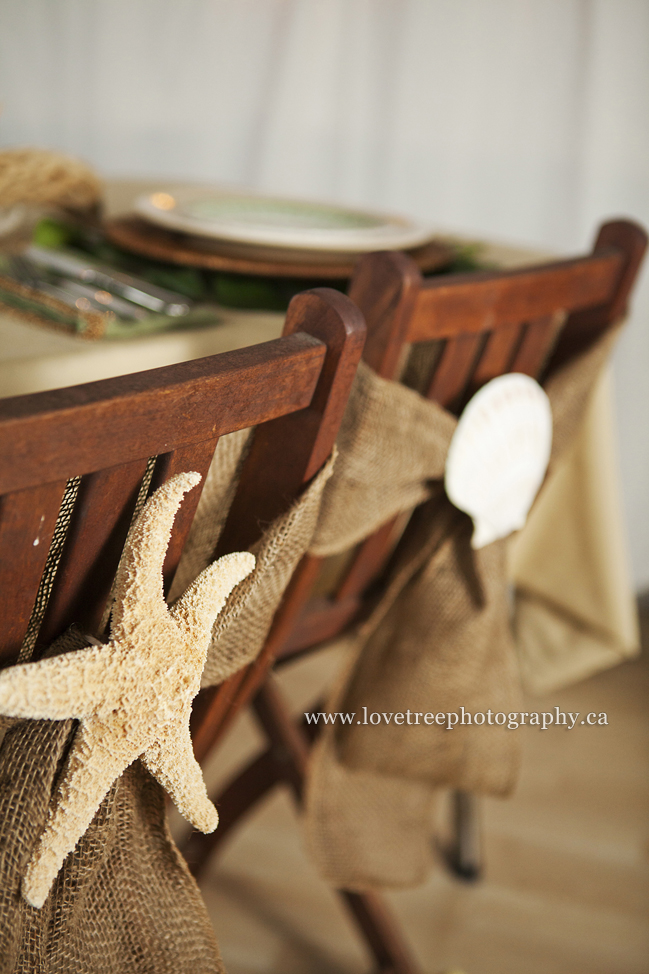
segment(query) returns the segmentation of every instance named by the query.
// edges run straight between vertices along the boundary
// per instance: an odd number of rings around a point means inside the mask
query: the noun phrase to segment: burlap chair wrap
[[[274,521],[250,550],[256,555],[256,566],[252,573],[234,589],[216,620],[201,686],[216,685],[256,658],[264,643],[275,613],[288,583],[299,561],[308,549],[316,526],[323,490],[332,473],[336,457],[335,452],[293,506],[285,514]],[[193,524],[182,557],[171,594],[172,598],[179,593],[209,564],[233,497],[249,439],[249,430],[223,437],[217,446]]]
[[[125,771],[104,799],[91,824],[73,852],[67,858],[42,909],[30,907],[21,894],[20,883],[36,841],[45,824],[49,803],[57,788],[57,779],[76,726],[74,721],[42,721],[8,720],[0,754],[0,973],[9,974],[214,974],[224,971],[215,937],[198,889],[167,829],[164,792],[138,760]],[[52,647],[53,653],[79,648],[86,642],[72,632]]]
[[[447,450],[457,420],[439,405],[429,401],[402,385],[381,379],[361,361],[337,439],[339,454],[334,475],[325,489],[316,533],[310,551],[320,557],[344,551],[365,538],[397,514],[411,510],[431,495],[429,480],[438,480],[443,474]]]
[[[410,531],[378,607],[354,637],[349,668],[333,694],[328,710],[356,714],[350,725],[328,725],[314,751],[306,802],[307,841],[322,874],[334,884],[350,888],[413,885],[423,879],[431,863],[430,817],[435,789],[442,786],[506,796],[515,785],[520,759],[519,735],[502,725],[456,726],[451,731],[437,724],[357,723],[364,706],[368,713],[436,713],[521,711],[520,667],[512,637],[504,539],[475,552],[470,545],[472,526],[468,517],[452,507],[441,490],[445,453],[457,421],[449,414],[399,384],[387,382],[363,367],[348,409],[359,425],[343,424],[337,468],[325,491],[321,520],[311,549],[320,554],[339,551],[400,511],[408,509],[407,498],[429,497],[417,514],[417,531]],[[581,356],[556,372],[545,385],[553,408],[554,436],[551,465],[556,464],[577,430],[591,391],[616,335],[609,333]],[[373,484],[375,496],[381,494],[380,518],[360,496],[363,483]],[[341,512],[341,538],[335,539],[336,510]],[[397,459],[391,464],[392,446]]]

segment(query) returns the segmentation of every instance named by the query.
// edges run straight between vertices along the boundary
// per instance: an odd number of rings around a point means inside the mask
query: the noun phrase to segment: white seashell
[[[474,549],[480,548],[523,527],[532,504],[545,475],[549,459],[552,439],[552,414],[548,397],[536,381],[524,374],[512,373],[494,379],[481,388],[469,402],[462,413],[448,451],[445,472],[445,489],[452,503],[472,517],[475,527],[471,542]]]

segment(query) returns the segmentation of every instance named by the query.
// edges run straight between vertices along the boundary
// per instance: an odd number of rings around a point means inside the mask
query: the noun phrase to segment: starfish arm
[[[222,557],[205,569],[188,588],[170,611],[172,617],[181,630],[192,636],[195,644],[206,650],[215,620],[233,589],[252,572],[255,566],[255,556],[248,552],[236,552]]]
[[[30,904],[38,908],[42,906],[65,859],[75,846],[90,824],[101,802],[116,779],[137,756],[138,748],[110,735],[103,724],[92,720],[79,725],[55,803],[52,807],[48,821],[29,862],[22,884],[23,895]]]
[[[170,795],[182,816],[199,830],[205,833],[213,832],[218,824],[218,814],[215,807],[208,797],[201,769],[194,756],[189,727],[175,728],[160,742],[156,742],[145,751],[141,758],[144,764]]]
[[[196,471],[178,474],[171,478],[150,497],[138,518],[128,538],[115,582],[115,601],[112,611],[111,635],[119,641],[134,627],[145,611],[148,617],[166,618],[167,608],[163,595],[162,582],[162,569],[176,513],[185,493],[201,481],[201,476]]]
[[[60,720],[70,718],[82,718],[90,713],[106,695],[105,674],[115,658],[115,649],[109,644],[104,646],[82,649],[39,661],[10,667],[0,672],[0,714],[15,717]]]
[[[145,504],[127,539],[115,580],[115,598],[111,618],[111,634],[114,639],[122,641],[138,623],[144,612],[148,618],[167,618],[167,608],[162,589],[162,569],[175,517],[184,495],[201,481],[201,475],[193,471],[177,474],[156,490]]]

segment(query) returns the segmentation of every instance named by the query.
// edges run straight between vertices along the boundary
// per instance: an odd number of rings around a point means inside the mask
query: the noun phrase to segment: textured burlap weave
[[[276,519],[251,549],[256,558],[256,568],[232,593],[216,621],[201,686],[216,685],[256,658],[262,647],[285,589],[299,561],[308,549],[316,526],[323,490],[332,473],[336,455],[334,454],[287,513]],[[231,503],[248,442],[248,431],[227,435],[219,441],[171,593],[172,598],[186,587],[209,563]]]
[[[28,905],[20,893],[21,881],[44,822],[77,722],[11,720],[0,748],[0,970],[4,974],[207,974],[223,971],[218,948],[200,893],[169,833],[166,821],[164,792],[138,761],[128,768],[105,797],[91,824],[65,863],[44,906],[39,910]],[[70,633],[51,648],[52,655],[87,645],[78,634]]]
[[[438,480],[443,474],[447,450],[456,425],[456,419],[437,404],[428,401],[404,386],[381,379],[361,361],[337,439],[339,453],[335,474],[325,490],[316,533],[311,548],[313,555],[326,556],[343,551],[362,540],[398,513],[411,510],[430,496],[429,480]]]
[[[80,210],[93,207],[101,200],[103,189],[101,182],[89,167],[75,158],[47,150],[28,148],[0,151],[0,206],[11,206],[15,204],[29,204],[33,206],[51,205]]]
[[[352,659],[329,704],[330,711],[356,714],[350,725],[328,725],[315,749],[306,801],[307,841],[322,874],[336,885],[351,888],[416,884],[424,879],[431,862],[430,817],[435,788],[444,786],[497,795],[509,794],[515,783],[519,764],[519,736],[506,726],[456,726],[450,731],[437,724],[357,723],[364,713],[433,713],[520,712],[520,667],[511,630],[505,540],[475,551],[470,546],[472,525],[468,517],[452,507],[441,490],[445,453],[455,425],[454,418],[399,384],[383,381],[364,367],[349,410],[363,421],[349,432],[350,459],[344,435],[339,441],[341,458],[325,492],[321,517],[312,551],[334,553],[349,544],[351,524],[355,541],[371,532],[380,522],[407,508],[406,499],[418,494],[431,498],[418,511],[415,531],[411,526],[381,603],[353,640]],[[557,372],[545,386],[553,408],[554,435],[552,464],[556,464],[577,430],[595,382],[616,336],[611,332],[579,358]],[[358,488],[361,483],[387,486],[378,520]],[[369,387],[372,405],[366,409],[353,399],[366,396]],[[341,512],[341,539],[335,543],[336,511]],[[392,467],[390,436],[397,460]],[[408,419],[410,404],[414,404],[412,424]],[[397,414],[402,427],[389,422]]]

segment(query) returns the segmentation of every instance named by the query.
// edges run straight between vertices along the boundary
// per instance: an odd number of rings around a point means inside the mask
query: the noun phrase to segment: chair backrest
[[[647,245],[647,236],[643,229],[630,221],[616,220],[601,226],[591,255],[513,270],[489,271],[440,276],[424,280],[415,264],[404,253],[370,253],[358,263],[349,294],[364,314],[368,332],[363,358],[381,377],[409,382],[408,345],[412,357],[423,351],[419,343],[426,343],[424,359],[430,364],[428,374],[418,375],[417,391],[458,415],[473,393],[491,379],[509,372],[522,372],[538,379],[581,352],[624,314],[629,296]],[[394,543],[395,524],[392,520],[358,547],[333,595],[309,600],[292,635],[278,653],[281,658],[291,656],[337,635],[362,615],[366,593],[384,569]],[[310,569],[317,572],[317,558]]]
[[[73,623],[90,634],[98,634],[127,532],[137,503],[178,471],[197,470],[205,479],[219,436],[241,429],[256,427],[222,545],[227,551],[245,548],[259,537],[262,525],[286,509],[331,453],[365,337],[362,315],[346,297],[331,289],[318,289],[299,295],[291,301],[283,337],[270,342],[177,365],[43,393],[0,400],[0,666],[15,662],[27,637],[44,647]],[[200,487],[189,493],[177,516],[164,567],[165,590],[169,590],[200,496]]]

